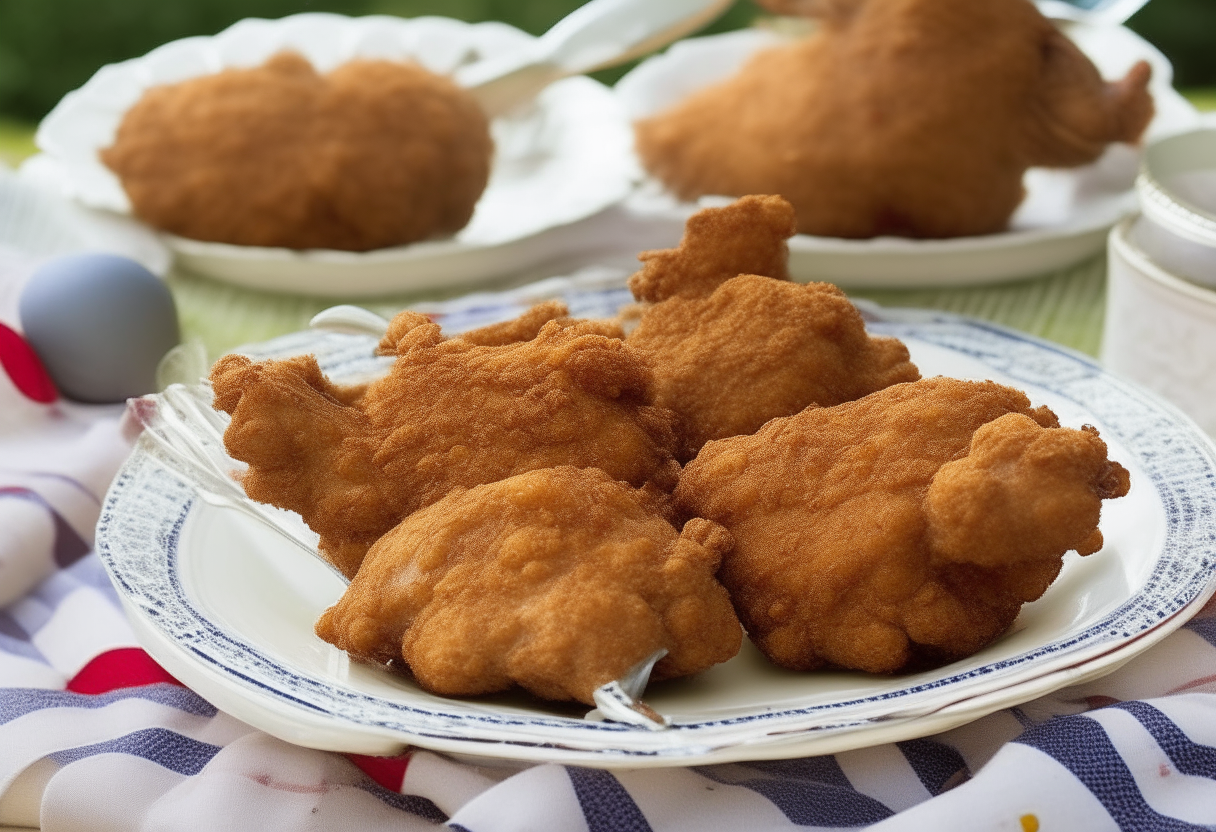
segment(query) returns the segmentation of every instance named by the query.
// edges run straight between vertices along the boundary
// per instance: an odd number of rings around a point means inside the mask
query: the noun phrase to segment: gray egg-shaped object
[[[19,314],[23,332],[62,395],[86,403],[119,402],[156,391],[155,375],[158,361],[179,342],[179,328],[174,300],[165,284],[138,262],[115,254],[91,253],[56,257],[33,272],[19,299]]]

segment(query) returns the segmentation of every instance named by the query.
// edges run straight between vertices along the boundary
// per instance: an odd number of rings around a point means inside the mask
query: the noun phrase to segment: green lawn
[[[15,167],[24,159],[37,151],[33,140],[35,126],[0,116],[0,162]],[[1216,111],[1216,88],[1203,88],[1181,91],[1199,110]]]
[[[1198,109],[1206,111],[1216,111],[1216,88],[1203,88],[1205,89],[1187,90],[1183,90],[1183,93]]]
[[[34,126],[21,122],[14,121],[0,117],[0,161],[10,166],[15,166],[23,160],[37,151],[33,140]]]

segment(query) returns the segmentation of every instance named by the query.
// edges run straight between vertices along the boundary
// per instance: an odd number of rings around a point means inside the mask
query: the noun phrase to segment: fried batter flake
[[[517,318],[500,323],[488,325],[462,333],[458,337],[479,346],[495,346],[534,339],[544,325],[554,320],[564,327],[577,327],[583,334],[598,334],[610,338],[625,338],[620,322],[612,319],[584,319],[571,317],[566,305],[560,301],[550,300],[533,305]]]

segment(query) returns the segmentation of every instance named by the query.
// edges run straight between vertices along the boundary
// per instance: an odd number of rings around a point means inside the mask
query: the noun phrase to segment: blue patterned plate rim
[[[1103,433],[1121,440],[1157,490],[1166,514],[1167,535],[1148,580],[1119,607],[1082,632],[1007,659],[951,674],[948,666],[936,680],[869,697],[674,725],[669,732],[647,732],[613,723],[554,717],[444,709],[441,697],[434,709],[417,707],[342,688],[287,667],[197,610],[184,590],[177,569],[181,531],[198,498],[197,488],[146,454],[135,453],[120,472],[106,498],[97,533],[97,548],[128,608],[187,653],[239,687],[305,713],[361,729],[400,734],[405,741],[512,757],[511,748],[550,749],[555,760],[568,748],[614,758],[668,757],[681,764],[724,744],[762,745],[765,737],[788,741],[790,734],[854,730],[885,721],[926,714],[969,697],[967,684],[987,676],[1019,685],[1037,676],[1026,669],[1057,659],[1078,659],[1056,664],[1053,670],[1069,670],[1130,646],[1158,627],[1176,628],[1214,592],[1213,567],[1216,562],[1216,446],[1190,420],[1152,394],[1108,374],[1092,358],[1000,326],[939,312],[885,309],[860,303],[871,331],[927,343],[968,356],[1011,379],[1046,390],[1087,410],[1102,424]],[[315,350],[325,371],[338,378],[374,372],[384,361],[371,356],[372,339],[307,331],[241,350],[263,358]],[[506,295],[481,307],[454,303],[434,316],[453,332],[518,312],[518,303]],[[577,315],[608,315],[630,300],[625,289],[569,290],[564,298]],[[157,517],[153,527],[128,523],[133,499]],[[956,688],[960,695],[954,700],[929,699]],[[893,706],[876,716],[874,708]]]

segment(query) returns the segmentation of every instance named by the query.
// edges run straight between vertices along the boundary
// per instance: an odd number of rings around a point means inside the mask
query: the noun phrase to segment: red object
[[[50,404],[58,399],[58,391],[34,350],[20,334],[0,322],[0,365],[18,390],[28,398],[36,402]]]
[[[102,694],[113,690],[165,682],[181,685],[181,683],[169,674],[142,649],[133,647],[115,649],[100,654],[88,662],[67,684],[67,691],[85,694]]]
[[[400,793],[402,788],[406,771],[409,761],[409,757],[379,757],[354,754],[346,754],[348,758],[378,784],[393,792]]]

